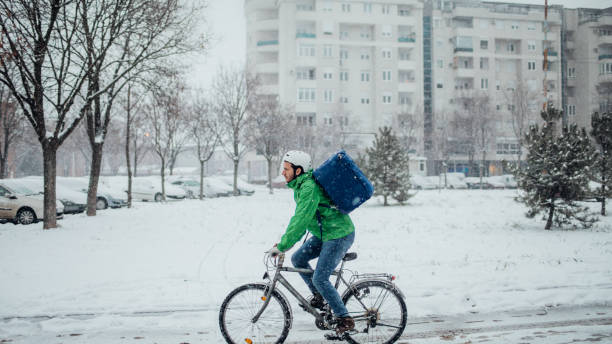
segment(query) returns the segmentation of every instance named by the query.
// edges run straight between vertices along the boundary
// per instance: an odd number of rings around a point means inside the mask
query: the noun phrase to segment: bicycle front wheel
[[[405,303],[399,291],[391,284],[385,281],[379,280],[370,280],[359,282],[348,289],[343,296],[343,300],[351,317],[354,319],[356,333],[351,333],[347,338],[348,342],[354,344],[371,343],[390,344],[395,342],[399,339],[405,328],[407,320],[407,312]]]
[[[286,299],[279,293],[275,291],[271,294],[269,303],[259,319],[255,324],[252,320],[264,304],[268,286],[264,284],[257,283],[240,286],[231,292],[222,303],[219,316],[219,323],[222,334],[227,343],[234,344],[283,343],[287,336],[292,322],[291,312]]]

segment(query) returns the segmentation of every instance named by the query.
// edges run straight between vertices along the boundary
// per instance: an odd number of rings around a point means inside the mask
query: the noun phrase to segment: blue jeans
[[[310,260],[319,257],[318,262],[313,274],[299,273],[313,294],[320,293],[328,303],[336,317],[341,317],[348,316],[348,312],[342,301],[338,292],[329,280],[330,276],[353,243],[355,236],[354,231],[344,237],[324,242],[314,236],[310,238],[293,254],[291,258],[293,265],[297,268],[312,269],[309,263]]]

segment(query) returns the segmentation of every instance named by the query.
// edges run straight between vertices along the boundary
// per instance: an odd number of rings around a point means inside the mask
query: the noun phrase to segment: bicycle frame
[[[295,272],[300,273],[313,274],[315,270],[289,267],[283,267],[284,258],[284,254],[278,255],[278,262],[276,265],[276,271],[269,285],[269,287],[266,293],[264,303],[261,308],[252,319],[253,323],[257,322],[269,303],[270,297],[276,288],[277,283],[279,283],[283,286],[298,300],[300,304],[304,306],[305,310],[316,318],[317,321],[324,322],[325,320],[323,316],[299,293],[281,273],[282,272]],[[339,269],[333,271],[332,274],[337,276],[334,288],[338,289],[341,281],[347,288],[351,286],[343,277],[343,268],[346,261],[343,260]],[[268,272],[266,272],[263,278],[269,278]]]

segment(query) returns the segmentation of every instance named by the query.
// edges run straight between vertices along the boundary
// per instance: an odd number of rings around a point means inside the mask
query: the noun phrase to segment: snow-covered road
[[[66,343],[94,334],[110,343],[141,337],[176,335],[171,342],[197,342],[195,338],[220,342],[216,311],[225,295],[238,285],[260,280],[265,268],[262,263],[263,252],[279,240],[294,209],[292,194],[286,189],[270,195],[260,188],[254,196],[165,203],[138,203],[135,208],[100,211],[98,217],[66,216],[58,230],[42,231],[42,224],[28,226],[0,225],[0,320],[0,341],[7,338],[20,342],[52,334]],[[605,217],[590,230],[544,229],[542,220],[524,218],[525,208],[513,200],[517,192],[510,190],[445,190],[420,192],[405,206],[383,207],[374,199],[351,214],[357,229],[356,241],[351,250],[358,252],[359,258],[347,265],[350,270],[361,272],[389,272],[398,276],[397,284],[405,294],[411,320],[433,316],[447,317],[521,310],[612,304],[612,216]],[[290,334],[290,341],[310,340],[312,320],[298,318]],[[306,288],[296,275],[289,278],[303,293]],[[430,339],[409,338],[411,343]],[[594,328],[583,324],[574,324],[579,327]]]

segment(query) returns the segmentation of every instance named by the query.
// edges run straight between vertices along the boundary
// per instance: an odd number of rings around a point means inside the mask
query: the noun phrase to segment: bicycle
[[[264,255],[265,272],[263,278],[268,283],[252,283],[243,285],[230,292],[221,305],[219,316],[219,323],[223,337],[229,344],[282,343],[286,340],[293,321],[293,313],[287,298],[279,288],[278,284],[284,286],[297,300],[301,308],[314,317],[316,327],[321,330],[334,330],[336,323],[329,306],[325,305],[321,311],[314,308],[290,283],[281,273],[290,272],[314,273],[312,269],[302,269],[283,266],[284,254],[280,254],[277,261],[269,255]],[[403,332],[407,321],[407,313],[404,294],[393,283],[395,277],[387,273],[358,274],[349,270],[351,277],[348,282],[343,276],[345,272],[344,266],[346,262],[357,258],[357,254],[352,252],[345,255],[339,268],[331,274],[336,275],[335,287],[337,291],[341,283],[346,288],[341,297],[355,323],[355,329],[339,335],[329,333],[325,337],[329,340],[344,340],[352,344],[371,343],[391,344],[398,340]],[[270,271],[274,271],[274,275],[270,277]]]

